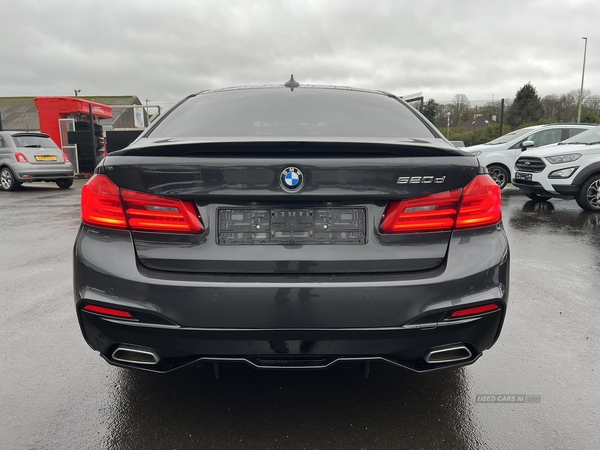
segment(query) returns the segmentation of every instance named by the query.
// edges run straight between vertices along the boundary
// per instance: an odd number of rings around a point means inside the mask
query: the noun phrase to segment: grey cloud
[[[11,2],[5,15],[11,18],[0,30],[3,62],[0,66],[3,95],[71,95],[74,88],[81,88],[83,95],[132,94],[158,102],[173,103],[188,94],[203,89],[234,85],[283,83],[292,71],[300,82],[349,85],[386,90],[399,94],[423,91],[426,98],[448,100],[460,92],[473,99],[510,97],[529,80],[542,95],[579,89],[583,51],[582,35],[589,37],[586,88],[599,95],[600,35],[595,21],[599,8],[594,1],[559,2],[526,0],[441,2],[433,1],[233,1],[122,1],[82,2],[51,0]]]

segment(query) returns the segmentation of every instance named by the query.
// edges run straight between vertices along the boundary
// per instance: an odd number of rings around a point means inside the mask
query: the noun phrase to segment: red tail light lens
[[[16,154],[15,152],[15,157],[17,161],[17,162],[26,163],[28,162],[28,160],[26,156],[22,153],[21,152],[17,152]]]
[[[470,316],[477,315],[497,310],[499,309],[499,306],[495,304],[489,304],[485,305],[471,308],[463,309],[455,311],[451,314],[450,318],[457,318]]]
[[[457,213],[459,207],[461,194],[460,190],[450,191],[402,201],[398,202],[391,202],[388,206],[385,213],[383,222],[380,228],[382,233],[396,233],[438,231],[442,231],[451,230],[454,226]]]
[[[114,228],[136,230],[134,231],[178,232],[192,233],[204,231],[194,203],[128,190],[121,190],[104,175],[95,174],[84,186],[82,192],[82,220],[85,224]]]
[[[65,153],[63,152],[64,163],[65,162],[67,163],[70,162],[70,160],[69,156]]]
[[[110,308],[103,307],[95,305],[90,305],[88,304],[82,309],[86,311],[104,315],[109,316],[123,318],[133,318],[132,314],[127,311]]]
[[[149,231],[181,232],[185,232],[189,233],[202,231],[202,227],[193,203],[127,190],[121,190],[127,220],[132,230]]]
[[[96,174],[83,186],[81,199],[82,221],[87,224],[113,228],[126,229],[127,225],[120,197],[119,188],[105,176]]]
[[[501,202],[501,189],[489,175],[479,175],[468,185],[464,188],[462,202],[456,224],[457,229],[473,228],[497,224],[502,220]]]
[[[456,190],[395,202],[390,202],[387,207],[380,228],[381,234],[435,231],[437,232],[458,229],[475,228],[498,223],[502,220],[500,187],[487,175],[479,175],[462,190]]]

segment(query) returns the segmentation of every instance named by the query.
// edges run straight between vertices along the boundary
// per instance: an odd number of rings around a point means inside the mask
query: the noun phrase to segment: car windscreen
[[[510,142],[516,138],[525,134],[532,131],[532,129],[530,128],[524,128],[510,133],[508,133],[498,138],[487,143],[487,144],[492,145],[506,143]]]
[[[596,143],[600,142],[600,127],[596,127],[591,129],[590,129],[580,133],[562,142],[561,144],[578,144],[576,143],[587,144]]]
[[[58,148],[57,146],[51,138],[45,136],[29,135],[13,135],[12,137],[17,147],[31,147],[54,148]]]
[[[396,99],[383,94],[339,89],[311,88],[297,88],[293,91],[286,88],[257,88],[219,91],[198,95],[187,100],[170,112],[146,137],[235,137],[244,136],[299,137],[305,136],[352,137],[385,137],[426,138],[439,137],[407,106]]]

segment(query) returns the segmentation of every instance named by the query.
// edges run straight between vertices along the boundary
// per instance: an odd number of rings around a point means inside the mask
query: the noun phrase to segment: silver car
[[[55,182],[59,188],[66,189],[73,185],[74,168],[69,159],[47,134],[27,132],[6,132],[0,132],[0,184],[3,190],[17,190],[23,182],[49,181]]]

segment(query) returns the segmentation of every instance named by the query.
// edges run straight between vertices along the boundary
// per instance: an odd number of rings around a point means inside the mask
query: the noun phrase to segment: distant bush
[[[500,124],[493,124],[484,129],[470,130],[466,130],[463,128],[450,128],[450,140],[464,141],[465,146],[470,146],[485,143],[500,137]],[[504,125],[503,130],[503,135],[511,131],[511,127],[507,125]]]
[[[580,122],[583,123],[600,123],[600,117],[597,115],[593,113],[589,112],[584,112],[586,113],[582,113]]]

